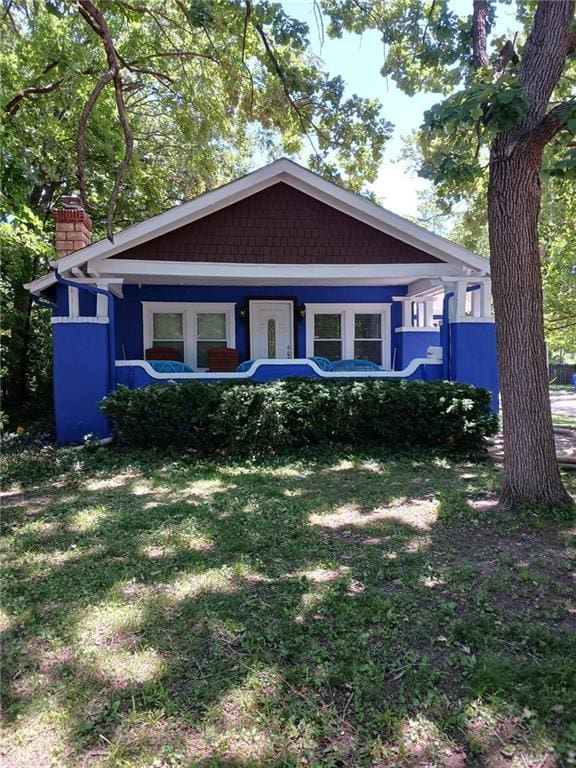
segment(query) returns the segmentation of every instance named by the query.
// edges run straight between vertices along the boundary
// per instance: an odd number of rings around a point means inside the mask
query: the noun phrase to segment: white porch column
[[[450,309],[450,322],[493,322],[493,318],[491,294],[491,280],[487,277],[480,277],[469,276],[461,278],[444,279],[445,294],[453,292]],[[467,303],[470,294],[470,313],[467,313]],[[467,290],[471,286],[479,286],[472,290]]]
[[[393,301],[402,303],[402,327],[395,330],[399,331],[416,331],[437,330],[433,321],[433,308],[435,299],[428,297],[423,298],[407,296],[402,296],[398,297],[392,297]],[[416,320],[413,319],[416,314]]]

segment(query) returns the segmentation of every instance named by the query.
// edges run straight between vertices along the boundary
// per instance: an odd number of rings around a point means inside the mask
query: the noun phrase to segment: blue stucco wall
[[[79,289],[79,310],[80,316],[89,317],[96,315],[96,296],[84,290]],[[56,309],[54,313],[57,316],[67,316],[69,313],[68,286],[61,284],[57,284],[56,289]]]
[[[415,358],[426,358],[428,346],[440,346],[440,332],[424,331],[400,331],[395,333],[395,342],[397,351],[395,365],[395,370],[401,370],[407,367],[411,360]]]
[[[247,297],[260,298],[296,298],[298,304],[315,303],[390,303],[393,295],[406,295],[406,286],[381,287],[367,286],[336,286],[332,287],[312,286],[164,286],[144,285],[140,287],[130,285],[124,287],[124,300],[116,299],[116,355],[118,359],[142,359],[144,355],[143,340],[142,301],[205,302],[228,302],[242,305]],[[247,321],[240,318],[236,313],[236,347],[239,351],[241,361],[248,359],[247,338]],[[297,349],[294,356],[306,357],[305,320],[297,323]],[[401,305],[394,301],[391,312],[392,329],[401,323]]]
[[[495,413],[499,410],[499,383],[496,348],[495,323],[465,322],[464,323],[450,323],[450,376],[452,380],[470,384],[490,390],[493,395],[491,406]]]
[[[108,423],[99,410],[99,404],[109,391],[110,378],[108,348],[108,324],[86,323],[58,323],[53,326],[54,370],[54,398],[57,440],[65,444],[82,442],[84,435],[91,433],[104,438],[108,433]]]

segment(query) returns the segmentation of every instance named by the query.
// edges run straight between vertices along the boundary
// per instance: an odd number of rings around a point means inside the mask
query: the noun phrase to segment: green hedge
[[[458,383],[378,380],[350,381],[322,381],[292,378],[268,383],[212,383],[190,382],[155,385],[133,390],[121,387],[102,402],[101,409],[110,420],[120,443],[141,447],[193,449],[206,456],[224,453],[244,456],[274,454],[287,449],[319,444],[378,445],[392,448],[429,447],[450,447],[460,450],[475,450],[481,447],[484,436],[492,434],[497,430],[497,418],[489,411],[490,393],[486,390]]]

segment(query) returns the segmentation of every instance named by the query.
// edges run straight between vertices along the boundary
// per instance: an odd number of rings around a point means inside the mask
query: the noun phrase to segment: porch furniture
[[[178,349],[171,347],[151,347],[145,350],[145,360],[153,360],[176,361],[179,355]]]
[[[369,360],[357,359],[344,359],[342,360],[334,361],[332,364],[332,371],[382,371],[382,367]]]
[[[321,370],[326,371],[333,371],[333,365],[331,361],[321,356],[311,356],[309,359],[315,363]]]
[[[212,348],[207,350],[208,364],[208,370],[211,372],[232,372],[236,371],[239,361],[239,353],[237,349],[231,348],[220,348]]]
[[[152,361],[150,364],[153,369],[158,373],[192,373],[193,369],[188,365],[178,361],[172,360],[165,361]]]

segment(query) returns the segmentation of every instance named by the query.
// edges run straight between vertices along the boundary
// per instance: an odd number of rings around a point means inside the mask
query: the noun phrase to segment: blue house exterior
[[[491,303],[488,261],[329,182],[290,161],[280,160],[236,181],[119,233],[114,239],[90,243],[91,221],[74,199],[66,198],[66,206],[55,214],[58,258],[51,272],[25,287],[53,303],[54,393],[57,436],[59,443],[80,443],[87,433],[106,438],[110,429],[98,406],[119,384],[131,388],[182,380],[266,381],[295,375],[321,379],[341,378],[448,379],[491,389],[496,410],[498,398],[495,334]],[[232,350],[233,369],[214,364],[216,350]]]

